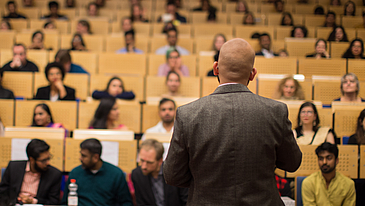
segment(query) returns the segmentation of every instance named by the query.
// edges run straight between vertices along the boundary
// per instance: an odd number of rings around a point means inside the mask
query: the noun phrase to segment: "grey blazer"
[[[288,111],[285,104],[259,96],[250,92],[248,88],[241,84],[230,84],[218,87],[213,94],[186,105],[179,107],[177,111],[173,134],[168,155],[163,168],[165,180],[168,184],[180,187],[189,187],[188,205],[228,205],[233,206],[251,205],[270,206],[283,205],[276,184],[274,173],[275,167],[292,172],[296,170],[301,165],[302,154],[293,136],[291,128],[291,123],[288,119]]]

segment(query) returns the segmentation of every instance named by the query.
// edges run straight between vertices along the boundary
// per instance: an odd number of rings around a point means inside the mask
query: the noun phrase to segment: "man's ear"
[[[253,80],[257,73],[257,69],[255,68],[253,68],[251,72],[249,77],[249,81],[253,81]]]
[[[218,67],[218,63],[216,60],[213,65],[213,72],[216,77],[219,73]]]

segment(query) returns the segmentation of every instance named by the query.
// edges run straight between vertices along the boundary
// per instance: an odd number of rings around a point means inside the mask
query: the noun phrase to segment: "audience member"
[[[239,0],[238,2],[237,0],[236,7],[236,12],[239,13],[248,13],[249,11],[249,9],[246,1],[244,0]]]
[[[351,42],[349,47],[346,51],[342,56],[342,58],[357,59],[363,59],[365,58],[363,54],[364,50],[364,44],[362,40],[357,38],[358,39],[355,39]]]
[[[129,31],[133,29],[132,22],[130,18],[131,17],[123,17],[122,21],[120,22],[122,22],[121,27],[122,31],[125,32]]]
[[[332,101],[351,102],[365,102],[365,100],[358,96],[360,87],[359,85],[359,81],[357,77],[354,73],[348,73],[341,77],[341,92],[342,96],[341,97],[334,100]]]
[[[220,51],[216,51],[218,52],[213,56],[214,62],[218,62],[219,55]],[[208,78],[210,76],[215,76],[214,73],[213,69],[211,70],[207,73]]]
[[[342,42],[348,42],[347,33],[346,35],[345,29],[341,26],[335,26],[333,30],[329,36],[327,41]]]
[[[139,5],[132,5],[131,10],[131,18],[130,18],[132,22],[148,22],[148,19],[145,18],[145,11],[142,6],[138,4]]]
[[[271,48],[271,39],[269,34],[268,33],[264,33],[260,35],[259,39],[259,43],[261,50],[254,55],[259,56],[264,56],[266,58],[273,58],[274,56],[278,56],[278,54],[274,53]]]
[[[303,38],[307,37],[307,30],[305,26],[294,26],[292,31],[291,32],[291,37],[298,38]]]
[[[298,144],[301,145],[318,145],[324,142],[329,142],[335,145],[336,137],[334,133],[333,130],[328,127],[323,127],[319,126],[320,121],[318,113],[316,107],[313,103],[309,102],[304,102],[300,107],[297,118],[297,125],[293,132]]]
[[[348,144],[353,145],[361,145],[365,144],[365,120],[364,122],[365,114],[365,109],[363,109],[360,113],[358,118],[357,121],[356,131],[355,134],[351,135],[348,141]]]
[[[111,129],[124,130],[128,130],[127,126],[120,124],[117,123],[119,116],[120,110],[119,112],[117,101],[116,103],[116,98],[112,97],[110,98],[104,98],[100,100],[100,104],[95,112],[93,119],[90,123],[89,129]]]
[[[82,37],[83,36],[77,33],[75,34],[74,34],[71,44],[71,50],[82,51],[87,51],[86,46]]]
[[[315,44],[315,52],[311,54],[305,56],[308,57],[313,57],[317,59],[326,58],[330,58],[330,56],[327,51],[327,42],[323,39],[321,38],[317,40]]]
[[[67,16],[59,14],[59,5],[57,1],[51,1],[50,0],[49,5],[50,14],[48,15],[43,16],[41,19],[45,19],[58,20],[68,20]]]
[[[25,204],[59,205],[59,203],[62,174],[59,170],[49,164],[52,157],[49,151],[50,147],[45,141],[37,139],[32,139],[28,144],[26,148],[26,153],[29,161],[10,161],[1,180],[0,187],[0,199],[2,204],[7,205],[15,205],[16,203]]]
[[[131,176],[133,184],[135,189],[136,199],[137,205],[164,205],[185,206],[187,201],[188,195],[188,188],[181,188],[173,186],[168,185],[165,181],[163,175],[163,157],[164,149],[163,144],[153,139],[148,139],[143,141],[140,147],[139,156],[139,166],[133,170]]]
[[[60,123],[54,123],[52,115],[50,109],[47,104],[43,103],[39,103],[41,104],[37,104],[34,109],[32,127],[40,127],[59,128],[64,128],[62,124]]]
[[[163,94],[162,93],[162,97],[169,98],[177,97],[181,97],[182,96],[179,91],[180,86],[181,84],[180,75],[174,71],[171,71],[167,74],[166,79],[166,84],[168,92],[169,93]]]
[[[69,174],[68,180],[65,187],[62,202],[63,205],[67,205],[69,189],[66,185],[69,185],[71,179],[75,179],[78,186],[77,190],[78,198],[78,206],[94,206],[109,205],[128,206],[132,206],[133,204],[124,173],[120,168],[102,160],[101,158],[102,150],[102,145],[98,139],[85,139],[80,145],[80,157],[81,165],[74,168]]]
[[[170,22],[165,22],[163,28],[162,32],[163,34],[167,34],[167,31],[171,29],[176,29],[176,27],[174,25],[172,21],[168,21]]]
[[[47,29],[51,30],[56,29],[56,26],[53,21],[47,21],[44,25],[45,26],[42,28]]]
[[[292,16],[289,12],[285,12],[282,14],[281,25],[282,26],[293,26],[294,22]]]
[[[165,76],[171,71],[173,71],[177,73],[181,76],[189,76],[189,71],[188,67],[182,64],[182,61],[179,52],[175,49],[171,49],[166,52],[166,60],[167,62],[159,66],[158,71],[158,76]]]
[[[95,0],[95,2],[99,9],[100,8],[104,8],[105,4],[105,0]]]
[[[5,128],[3,123],[2,122],[0,117],[0,137],[4,137]],[[1,193],[0,191],[0,198],[2,194]]]
[[[218,52],[224,43],[227,41],[225,36],[223,35],[225,34],[219,33],[217,34],[216,34],[213,41],[212,50],[216,52]]]
[[[341,5],[341,1],[339,0],[331,0],[330,3],[331,6],[340,6]]]
[[[349,1],[345,3],[344,8],[344,16],[355,16],[356,12],[356,6],[354,2],[353,1]]]
[[[284,10],[284,2],[281,0],[275,0],[274,4],[275,10],[277,13],[282,13]]]
[[[289,100],[304,100],[305,98],[303,90],[301,86],[297,80],[292,77],[294,76],[288,76],[284,78],[279,82],[278,87],[273,97],[274,99]]]
[[[76,33],[81,35],[88,34],[92,34],[91,29],[90,23],[86,20],[79,20],[76,27]]]
[[[166,55],[167,51],[171,49],[171,48],[175,48],[181,55],[188,55],[191,53],[184,48],[177,45],[178,37],[178,31],[174,28],[167,30],[167,41],[168,45],[166,45],[157,49],[155,53],[157,54]]]
[[[176,113],[176,106],[175,102],[171,99],[166,98],[162,98],[159,103],[159,107],[158,105],[159,110],[158,114],[161,120],[155,126],[148,129],[147,129],[145,133],[171,133],[171,135],[173,131],[173,127]],[[145,135],[142,136],[142,141],[146,140],[145,139]]]
[[[0,70],[0,99],[15,99],[13,92],[11,90],[5,89],[2,85],[2,81],[4,72],[1,68]]]
[[[48,64],[45,69],[45,75],[49,83],[49,86],[38,88],[37,91],[36,95],[34,99],[48,100],[52,101],[65,100],[75,100],[75,89],[72,88],[65,85],[64,84],[63,82],[65,74],[65,71],[61,63],[56,62],[53,62]]]
[[[180,15],[177,11],[177,9],[176,5],[174,1],[168,1],[166,8],[166,13],[161,16],[158,18],[158,22],[167,22],[171,21],[174,22],[174,25],[177,24],[181,23],[185,23],[187,22],[185,17]],[[177,23],[175,23],[176,20]]]
[[[261,34],[257,32],[254,32],[251,37],[251,39],[257,39],[258,40]]]
[[[27,7],[28,8],[33,7],[33,0],[23,0],[23,7]]]
[[[354,181],[339,172],[336,171],[336,167],[339,162],[338,155],[339,151],[336,145],[326,142],[317,147],[315,151],[318,158],[318,163],[320,171],[314,173],[304,179],[302,183],[302,195],[303,205],[355,205],[356,201],[356,197],[355,186]]]
[[[325,22],[323,27],[333,27],[333,28],[337,26],[336,23],[336,14],[332,11],[328,11],[326,15],[326,17]]]
[[[246,12],[243,18],[243,24],[246,25],[255,25],[255,18],[251,12],[247,12],[247,14]]]
[[[116,51],[116,53],[120,54],[129,53],[134,53],[141,54],[145,53],[141,50],[135,47],[135,33],[133,29],[128,31],[124,33],[125,41],[125,47],[120,49]]]
[[[98,11],[99,10],[97,4],[95,2],[91,2],[88,4],[87,11],[87,15],[90,17],[95,17],[99,16]]]
[[[12,30],[11,24],[6,19],[2,19],[4,20],[1,20],[0,25],[0,31],[5,31]]]
[[[37,31],[33,33],[32,38],[32,44],[27,48],[30,49],[41,50],[45,49],[44,46],[44,41],[43,43],[44,37],[44,36],[43,32],[39,31]]]
[[[316,7],[314,11],[314,15],[324,15],[324,11],[323,7],[319,5],[319,6]]]
[[[210,0],[200,0],[201,5],[200,6],[193,9],[193,11],[202,11],[211,12],[215,13],[217,11],[217,7],[216,9],[215,7],[211,5]]]
[[[217,23],[217,19],[216,12],[214,11],[209,11],[208,14],[207,19],[207,23]]]
[[[27,60],[26,51],[26,47],[22,44],[14,44],[13,49],[13,60],[4,65],[2,68],[3,71],[13,71],[32,72],[38,72],[38,67],[32,62]]]
[[[75,0],[65,0],[65,7],[68,8],[75,8]]]
[[[95,99],[109,98],[113,97],[115,98],[122,99],[131,100],[135,98],[135,93],[134,95],[133,91],[127,91],[125,90],[123,81],[118,77],[114,77],[110,79],[105,90],[101,91],[96,90],[92,93],[92,97]]]
[[[3,19],[25,19],[28,18],[22,15],[17,12],[17,6],[15,2],[16,1],[8,1],[7,4],[7,9],[9,13],[7,16],[3,16]]]
[[[279,57],[288,57],[289,55],[287,51],[288,50],[282,49],[280,49],[278,53],[279,55]]]
[[[61,49],[56,53],[55,58],[55,62],[59,62],[63,67],[65,71],[65,73],[82,73],[87,74],[89,73],[80,66],[73,63],[72,62],[71,56],[69,50]]]

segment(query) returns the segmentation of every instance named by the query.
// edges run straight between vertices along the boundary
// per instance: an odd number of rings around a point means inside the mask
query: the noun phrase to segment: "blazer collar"
[[[216,88],[216,89],[211,95],[221,94],[228,93],[245,92],[251,92],[245,85],[241,84],[226,84],[228,85],[223,85]]]

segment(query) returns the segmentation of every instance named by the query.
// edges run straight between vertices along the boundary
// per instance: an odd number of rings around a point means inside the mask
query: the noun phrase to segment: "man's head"
[[[336,14],[332,11],[328,11],[326,15],[326,21],[327,23],[331,23],[331,24],[335,23],[336,19]]]
[[[248,82],[253,80],[257,72],[256,68],[253,67],[255,58],[255,53],[253,49],[248,42],[243,39],[236,38],[231,40],[224,43],[220,51],[219,58],[218,62],[214,62],[213,69],[214,75],[218,75],[220,80],[220,84],[227,83],[238,83],[248,85]]]
[[[31,169],[34,168],[35,171],[42,173],[48,170],[51,157],[51,155],[49,151],[50,146],[44,141],[39,139],[34,139],[29,142],[29,143],[26,148],[26,152],[29,160]]]
[[[82,164],[82,167],[85,169],[93,170],[98,162],[101,161],[102,146],[99,140],[98,140],[94,138],[90,138],[92,139],[87,139],[83,141],[80,145],[81,150],[80,153],[81,155],[80,160]]]
[[[271,46],[271,40],[269,34],[265,33],[264,33],[260,35],[259,40],[260,47],[267,50],[270,50]]]
[[[135,39],[135,34],[134,30],[128,30],[130,31],[126,31],[125,34],[125,41],[127,48],[129,45],[133,45],[134,47]]]
[[[171,14],[171,15],[175,16],[176,12],[176,5],[174,1],[168,1],[167,5],[166,6],[166,13]]]
[[[50,1],[52,2],[49,2],[49,8],[51,15],[57,15],[58,13],[59,6],[58,2],[54,1]]]
[[[167,32],[167,39],[169,46],[176,46],[177,42],[177,39],[178,33],[176,29],[177,28],[170,28]]]
[[[22,44],[15,44],[13,47],[13,59],[15,58],[19,58],[23,66],[24,65],[25,65],[27,60],[26,59],[26,47]]]
[[[7,3],[7,7],[10,14],[16,13],[16,8],[17,10],[16,3],[13,1],[8,1]]]
[[[69,50],[64,49],[60,49],[55,56],[55,62],[58,62],[63,65],[64,69],[66,73],[70,71],[71,67],[71,56],[69,52]]]
[[[132,22],[130,17],[125,17],[122,19],[122,23],[121,27],[122,25],[122,30],[125,32],[131,30],[132,30]]]
[[[176,105],[174,101],[170,99],[166,98],[164,98],[160,100],[159,105],[159,113],[160,119],[161,119],[163,123],[173,123],[174,121],[175,116],[176,112]]]
[[[98,7],[96,3],[94,2],[92,2],[88,4],[88,16],[97,16],[98,14]]]
[[[319,167],[322,173],[327,174],[332,172],[335,171],[336,165],[337,165],[339,161],[338,156],[338,150],[337,145],[326,142],[317,147],[317,148],[315,151],[318,158],[318,161]]]
[[[147,139],[141,144],[139,154],[139,164],[141,167],[142,173],[145,175],[158,175],[159,172],[163,161],[163,158],[164,148],[162,144],[156,140],[152,139]]]

